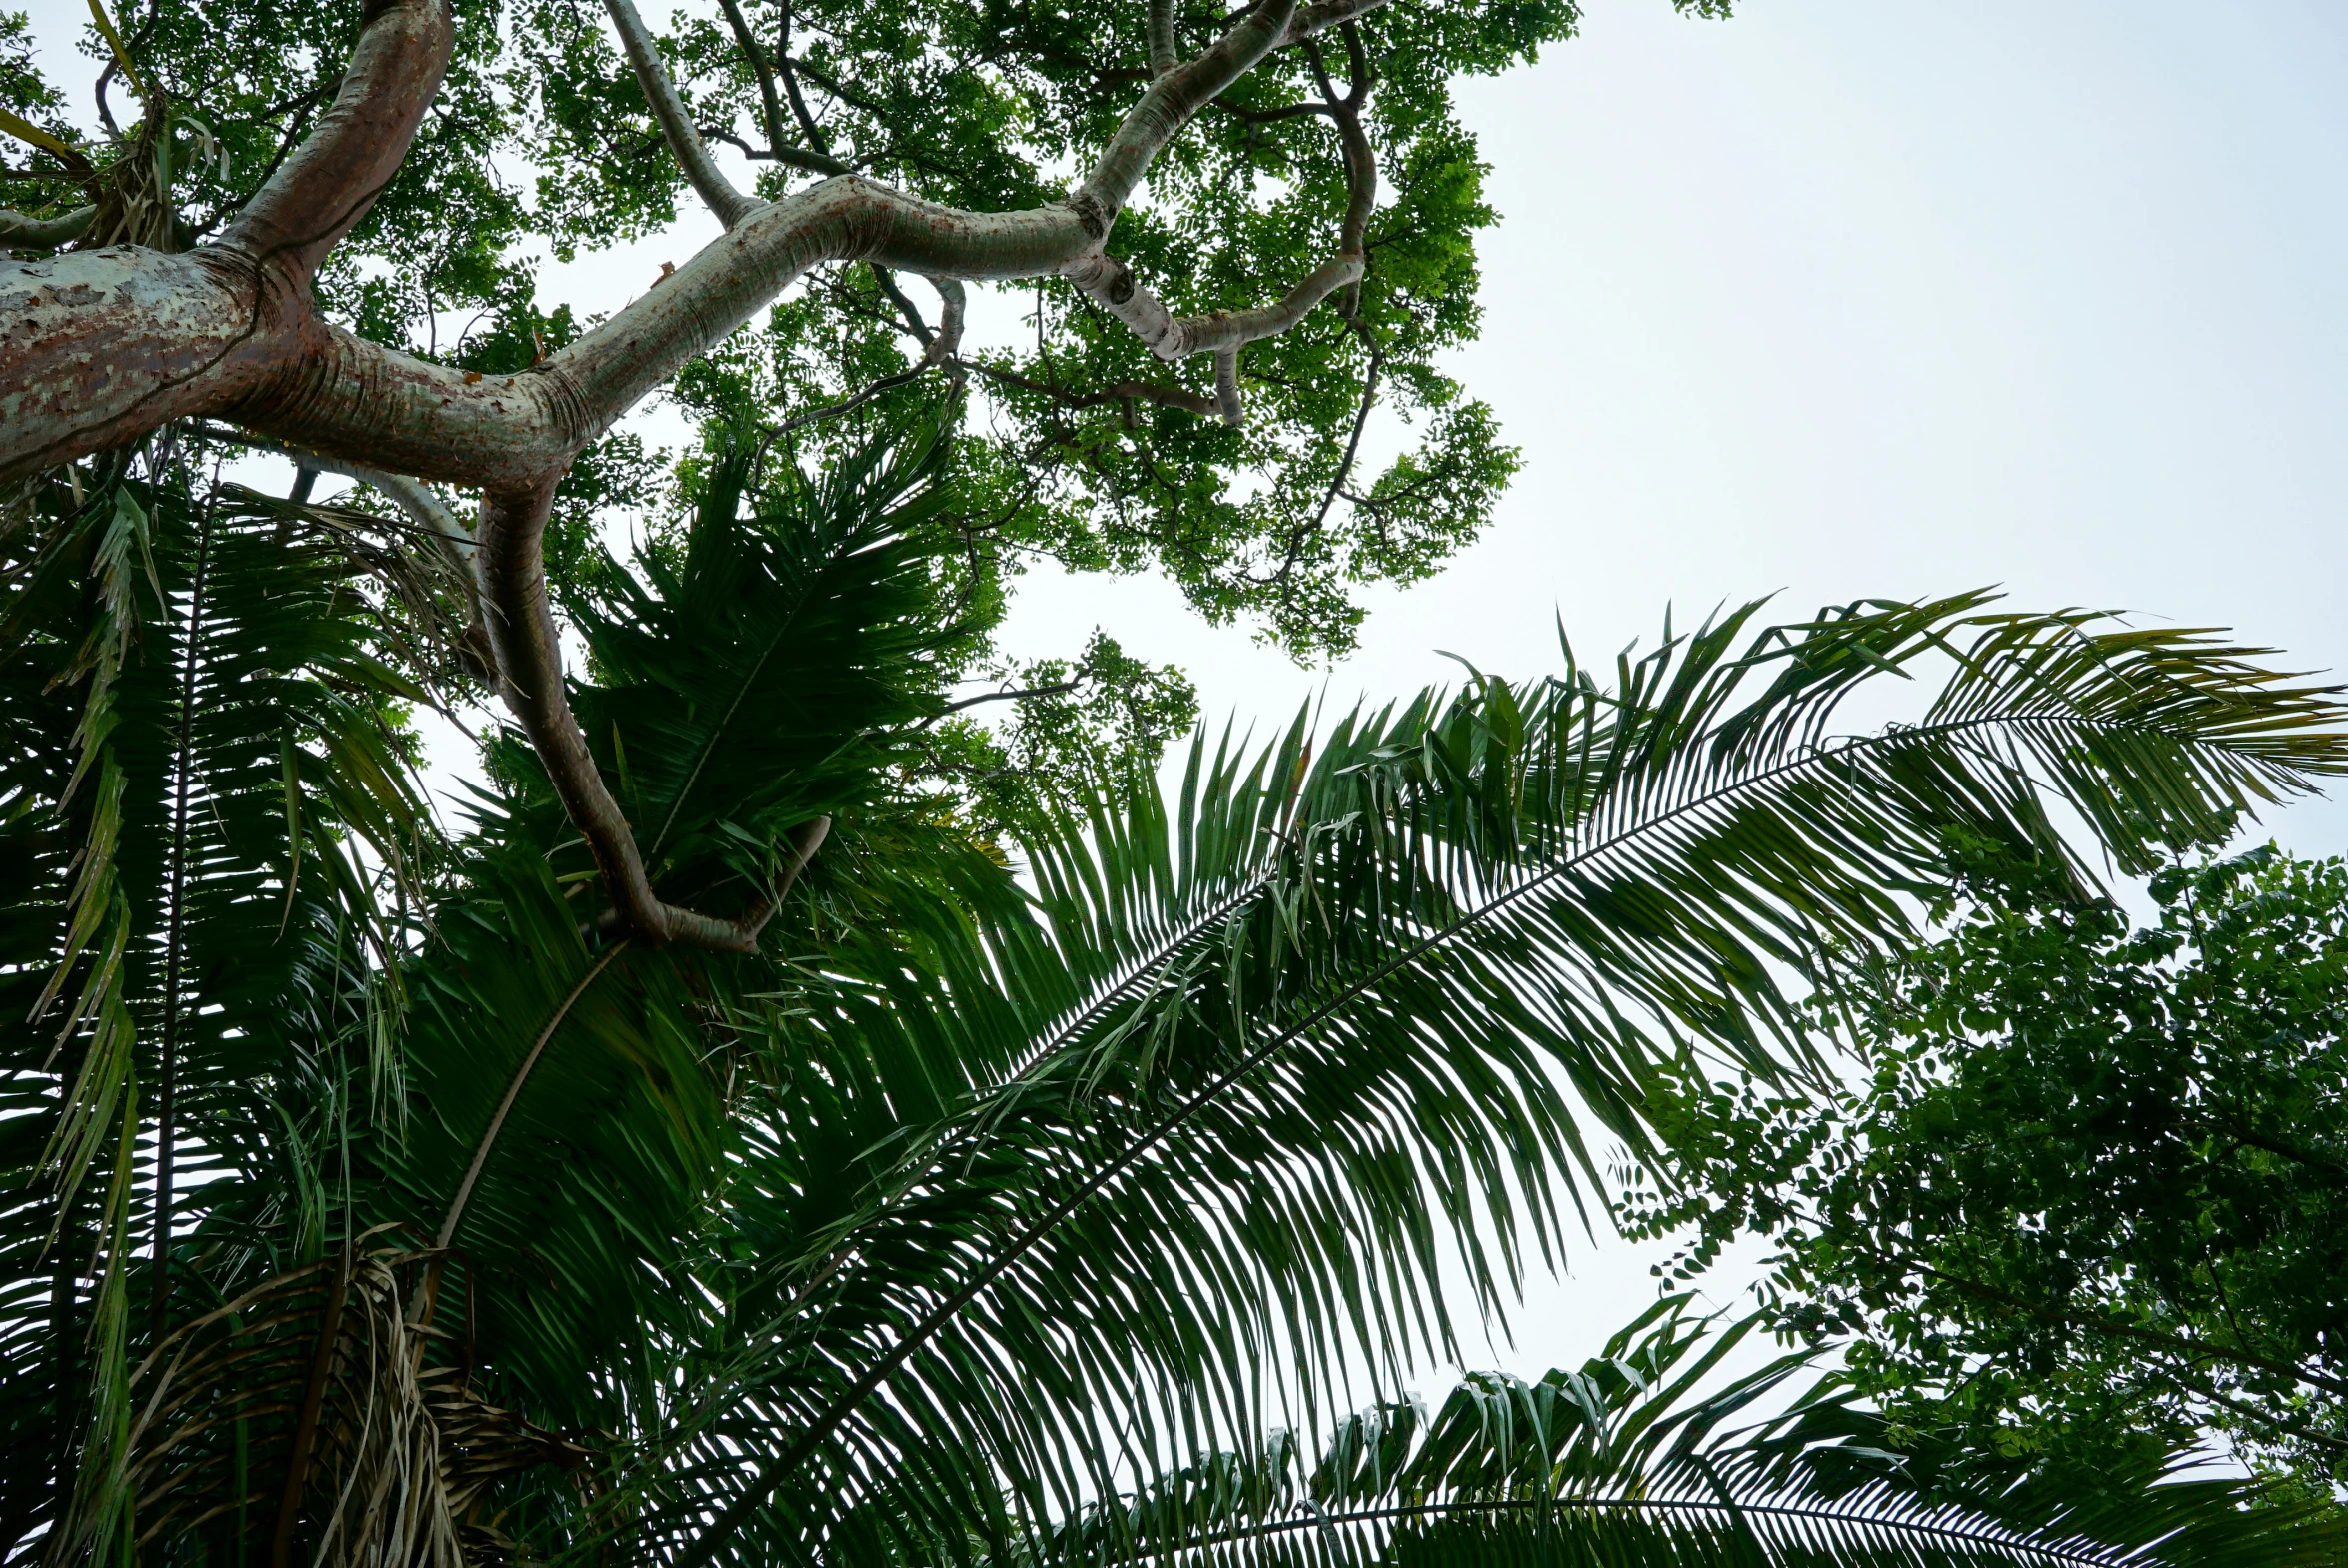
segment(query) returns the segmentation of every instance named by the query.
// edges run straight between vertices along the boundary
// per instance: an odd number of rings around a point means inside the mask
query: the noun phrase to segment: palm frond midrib
[[[2037,1561],[2086,1568],[2114,1568],[2137,1557],[2135,1551],[2034,1538],[2022,1531],[1950,1504],[1926,1505],[1934,1514],[1965,1514],[1972,1526],[1866,1514],[1851,1508],[1735,1498],[1596,1496],[1567,1494],[1553,1497],[1494,1498],[1390,1504],[1383,1507],[1337,1510],[1318,1505],[1301,1517],[1263,1521],[1177,1542],[1154,1542],[1129,1557],[1100,1556],[1092,1560],[1092,1568],[1120,1568],[1123,1563],[1168,1559],[1292,1533],[1470,1515],[1529,1514],[1543,1517],[1605,1511],[1715,1515],[1732,1521],[1745,1516],[1911,1540],[1927,1540],[2025,1555]]]

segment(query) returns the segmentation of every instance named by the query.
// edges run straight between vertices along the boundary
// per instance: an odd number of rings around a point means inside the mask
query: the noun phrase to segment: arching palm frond
[[[862,1500],[888,1496],[905,1551],[929,1529],[1014,1536],[1179,1458],[1277,1424],[1313,1427],[1350,1370],[1390,1388],[1408,1364],[1456,1352],[1443,1270],[1461,1268],[1475,1307],[1496,1311],[1535,1254],[1554,1258],[1566,1227],[1556,1203],[1596,1179],[1592,1134],[1646,1150],[1642,1105],[1658,1054],[1701,1047],[1748,1071],[1782,1077],[1815,1070],[1792,981],[1829,951],[1901,941],[1956,832],[2034,847],[2086,876],[2096,851],[2129,868],[2348,766],[2332,694],[2268,672],[2246,651],[2196,632],[2136,632],[2091,615],[2007,616],[1976,595],[1921,605],[1865,604],[1758,631],[1752,606],[1636,659],[1520,687],[1479,676],[1463,694],[1345,720],[1308,753],[1302,728],[1251,758],[1199,751],[1174,800],[1149,789],[1030,835],[1034,921],[944,918],[922,945],[845,942],[763,1019],[768,1067],[743,1113],[765,1124],[730,1191],[762,1224],[718,1245],[724,1355],[644,1485],[659,1550],[688,1563],[814,1550]],[[1846,740],[1831,729],[1841,705],[1878,684],[1925,672],[1941,680],[1915,721]],[[2064,808],[2086,821],[2091,841],[2074,846],[2054,824]]]
[[[1315,1456],[1288,1438],[1185,1468],[1136,1496],[1094,1506],[1020,1553],[1023,1562],[1367,1568],[1383,1564],[1712,1565],[1784,1568],[2114,1568],[2122,1563],[2253,1567],[2331,1563],[2344,1543],[2342,1521],[2310,1505],[2277,1504],[2248,1482],[2180,1477],[2195,1456],[2181,1454],[2145,1477],[2116,1477],[2101,1497],[2037,1495],[2018,1466],[1967,1455],[1964,1465],[1935,1464],[1929,1434],[1898,1433],[1829,1375],[1786,1402],[1782,1395],[1814,1358],[1794,1352],[1730,1379],[1719,1368],[1755,1325],[1751,1318],[1719,1330],[1683,1297],[1664,1297],[1583,1365],[1529,1382],[1492,1373],[1468,1377],[1436,1411],[1395,1402],[1348,1417]]]

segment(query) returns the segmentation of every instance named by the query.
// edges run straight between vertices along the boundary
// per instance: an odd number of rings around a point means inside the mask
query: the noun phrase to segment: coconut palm
[[[1431,1426],[1394,1415],[1399,1392],[1563,1255],[1615,1159],[1659,1165],[1648,1117],[1661,1063],[1691,1051],[1790,1087],[1826,1072],[1799,1003],[1815,966],[1904,942],[1955,833],[2030,848],[2088,881],[2097,855],[2130,871],[2348,767],[2336,704],[2214,635],[1997,611],[1987,595],[1850,605],[1775,627],[1747,606],[1614,661],[1520,683],[1473,671],[1463,686],[1248,742],[1199,740],[1174,782],[1103,774],[988,828],[931,765],[965,614],[940,563],[961,526],[938,448],[908,437],[815,480],[717,461],[691,518],[624,562],[590,553],[564,583],[564,611],[587,653],[570,701],[662,898],[743,932],[741,945],[654,946],[610,913],[596,865],[527,745],[493,733],[479,797],[453,826],[423,806],[399,707],[462,694],[465,540],[180,478],[33,497],[8,586],[6,851],[22,870],[1,964],[33,1026],[9,1034],[6,1334],[11,1466],[0,1495],[19,1555],[440,1564],[546,1557],[667,1563],[1516,1553],[1563,1561],[2087,1561],[2142,1545],[2141,1513],[2052,1512],[1898,1461],[1843,1401],[1727,1431],[1761,1384],[1685,1406],[1689,1325],[1666,1312],[1571,1378],[1470,1384]],[[2241,1531],[2237,1492],[2169,1486],[2159,1508],[2279,1562],[2309,1536]],[[1907,723],[1842,737],[1841,705],[1904,681],[1925,695]],[[1333,1431],[1337,1457],[1307,1475],[1296,1456]],[[1520,1408],[1544,1458],[1509,1447]]]

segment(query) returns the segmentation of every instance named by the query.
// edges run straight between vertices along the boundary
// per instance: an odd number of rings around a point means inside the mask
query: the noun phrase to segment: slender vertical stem
[[[781,0],[779,8],[778,49],[778,68],[791,108],[812,151],[821,156],[829,156],[828,142],[806,103],[790,53],[792,20],[789,0]]]
[[[192,724],[210,542],[218,496],[216,467],[213,490],[201,519],[184,644],[177,745],[173,835],[164,977],[165,994],[158,1096],[155,1197],[152,1254],[154,1277],[151,1312],[154,1335],[159,1339],[163,1331],[168,1297],[168,1269],[175,1171],[177,1050],[181,1003],[186,867],[192,764]]]
[[[294,1538],[299,1521],[301,1501],[308,1482],[313,1448],[323,1407],[325,1388],[335,1366],[341,1323],[351,1283],[353,1253],[346,1242],[326,1298],[319,1336],[298,1414],[271,1547],[270,1568],[294,1568]]]
[[[752,69],[760,91],[764,125],[770,154],[787,145],[783,130],[783,114],[774,76],[737,0],[720,0],[723,12]]]

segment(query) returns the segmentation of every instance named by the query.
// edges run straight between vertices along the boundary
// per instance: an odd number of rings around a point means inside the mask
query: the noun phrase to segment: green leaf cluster
[[[2342,1229],[2348,1138],[2348,865],[2258,849],[2230,858],[2177,862],[2149,878],[2154,920],[2139,928],[2112,902],[2074,897],[2030,863],[1960,843],[1961,898],[1940,941],[1852,977],[1833,999],[1858,1065],[1851,1082],[1826,1099],[1793,1100],[1756,1083],[1689,1082],[1670,1123],[1676,1188],[1631,1206],[1650,1233],[1693,1227],[1696,1266],[1733,1235],[1754,1231],[1778,1248],[1767,1294],[1783,1325],[1839,1345],[1859,1385],[1906,1419],[1963,1423],[1977,1445],[2083,1476],[2123,1476],[2205,1429],[2226,1434],[2238,1458],[2326,1495],[2343,1471]]]

